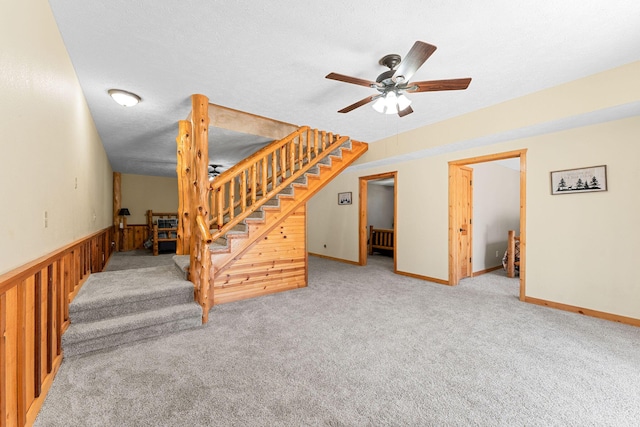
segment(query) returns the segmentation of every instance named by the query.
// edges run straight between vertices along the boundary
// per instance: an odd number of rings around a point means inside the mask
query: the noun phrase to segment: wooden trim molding
[[[102,271],[114,250],[115,227],[110,226],[0,276],[0,425],[21,426],[33,424],[62,360],[61,337],[69,323],[69,304],[92,272]]]
[[[439,279],[421,275],[416,274],[397,270],[396,269],[395,273],[401,275],[426,281],[432,282],[445,285],[449,285],[449,282],[446,280]]]
[[[530,297],[525,297],[524,301],[528,303],[571,312],[588,316],[630,325],[640,327],[640,319],[623,316],[605,312],[570,305],[536,298]]]
[[[367,223],[368,187],[368,182],[373,180],[393,178],[394,182],[394,219],[398,219],[397,211],[398,199],[397,201],[398,187],[398,171],[391,171],[365,176],[359,177],[359,256],[359,265],[363,266],[367,265],[368,252],[367,247],[368,224]],[[397,268],[397,220],[394,220],[393,226],[394,236],[394,240],[393,244],[394,248],[394,272]]]
[[[471,277],[475,277],[494,271],[504,268],[502,267],[504,266],[500,265],[498,266],[497,266],[482,270],[475,272],[472,273]]]
[[[331,260],[359,266],[361,264],[358,262],[329,256],[315,253],[308,252],[308,255]]]

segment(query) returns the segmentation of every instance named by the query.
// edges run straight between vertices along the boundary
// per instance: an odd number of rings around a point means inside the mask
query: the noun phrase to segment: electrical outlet
[[[497,259],[499,256],[499,251],[496,251],[495,255]]]
[[[48,212],[46,211],[44,211],[44,227],[47,228],[48,226]]]
[[[75,178],[75,189],[79,188],[78,187],[78,180],[76,176]]]

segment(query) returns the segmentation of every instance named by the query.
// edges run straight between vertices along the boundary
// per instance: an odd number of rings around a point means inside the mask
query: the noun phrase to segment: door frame
[[[519,275],[520,285],[520,290],[519,297],[522,302],[525,298],[526,282],[526,157],[527,149],[521,149],[512,151],[462,159],[449,162],[449,205],[448,214],[449,228],[448,232],[449,236],[449,272],[448,285],[453,286],[458,284],[460,280],[459,267],[460,258],[456,246],[456,235],[457,227],[455,219],[459,216],[458,207],[458,188],[460,184],[458,178],[457,169],[464,166],[478,163],[482,163],[505,159],[516,158],[520,158],[520,271]]]
[[[468,188],[465,184],[466,189],[462,188],[462,182],[458,183],[458,187],[460,191],[469,192],[468,201],[468,207],[466,207],[464,203],[458,204],[458,208],[468,210],[468,217],[469,221],[466,225],[467,229],[467,239],[468,262],[466,267],[468,273],[466,277],[473,277],[473,269],[471,260],[473,256],[473,225],[472,221],[473,211],[473,187],[472,183],[473,179],[473,168],[468,167],[464,165],[458,167],[459,171],[465,170],[469,172],[470,178]],[[454,222],[456,223],[455,228],[460,227],[462,216],[462,212],[458,210],[457,214],[459,215]],[[465,278],[459,273],[463,263],[459,262],[458,267],[458,272],[457,272],[459,279]],[[456,244],[456,248],[461,247]],[[459,192],[455,195],[461,194]]]
[[[393,253],[394,273],[397,273],[397,194],[398,184],[397,171],[392,171],[378,174],[359,177],[359,265],[363,266],[367,265],[367,259],[368,255],[367,246],[367,201],[368,181],[374,180],[394,178],[394,219],[393,223],[394,237],[394,248]]]

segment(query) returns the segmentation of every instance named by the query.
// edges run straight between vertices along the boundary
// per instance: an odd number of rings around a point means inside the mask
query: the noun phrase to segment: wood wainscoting
[[[144,243],[148,240],[149,236],[148,226],[145,224],[128,224],[121,232],[123,236],[122,241],[120,248],[121,251],[129,251],[139,249],[144,249]]]
[[[114,248],[112,244],[115,240],[114,226],[106,228],[25,265],[0,276],[0,425],[10,427],[32,425],[62,360],[61,338],[69,323],[69,305],[91,273],[103,270]]]

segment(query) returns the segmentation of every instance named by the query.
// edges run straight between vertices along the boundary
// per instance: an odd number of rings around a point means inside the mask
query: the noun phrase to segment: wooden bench
[[[369,229],[369,240],[368,251],[369,255],[373,254],[373,249],[380,249],[394,252],[394,229],[376,229],[372,224]]]

